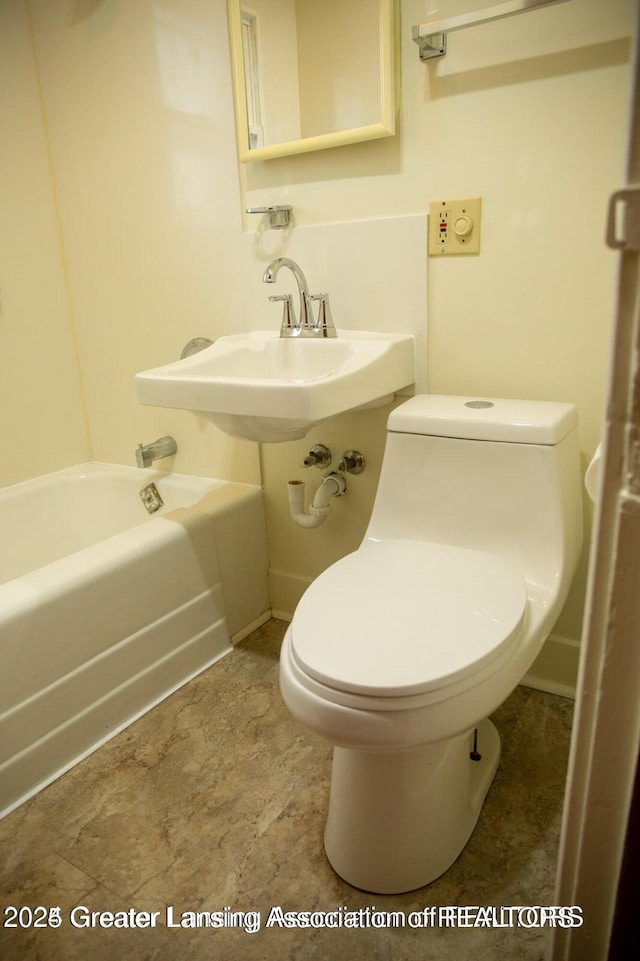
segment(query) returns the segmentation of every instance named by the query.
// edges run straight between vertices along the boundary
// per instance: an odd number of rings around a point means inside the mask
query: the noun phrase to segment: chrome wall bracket
[[[444,56],[447,49],[447,37],[445,33],[437,33],[424,36],[420,35],[414,35],[413,38],[420,48],[419,52],[420,60],[424,62]],[[414,31],[422,28],[414,27]]]
[[[290,226],[290,215],[293,209],[291,205],[279,205],[275,206],[255,207],[246,208],[246,213],[251,214],[267,214],[269,218],[269,227],[273,229],[282,229]]]
[[[494,21],[553,4],[567,2],[567,0],[502,0],[504,1],[484,9],[478,10],[443,19],[426,22],[412,27],[412,39],[420,46],[420,59],[424,62],[445,55],[447,47],[447,33],[478,24]]]

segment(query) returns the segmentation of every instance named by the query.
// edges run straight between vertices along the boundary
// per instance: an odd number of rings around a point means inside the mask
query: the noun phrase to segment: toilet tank
[[[582,500],[576,407],[563,403],[431,395],[417,395],[394,410],[388,419],[386,444],[378,490],[365,541],[392,538],[421,539],[499,554],[519,566],[529,579],[543,578],[544,582],[572,579],[582,543]]]

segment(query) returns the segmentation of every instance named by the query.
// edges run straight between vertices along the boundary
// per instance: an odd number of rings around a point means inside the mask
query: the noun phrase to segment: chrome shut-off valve
[[[317,444],[301,459],[300,466],[306,468],[314,466],[320,469],[327,467],[330,463],[332,459],[332,454],[328,447],[322,444]]]
[[[364,471],[366,464],[364,456],[358,450],[349,450],[344,452],[336,470],[343,472],[347,472],[351,474],[359,474]]]

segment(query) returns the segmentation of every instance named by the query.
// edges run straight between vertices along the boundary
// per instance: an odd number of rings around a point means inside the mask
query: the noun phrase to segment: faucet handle
[[[272,295],[268,297],[270,301],[283,303],[283,313],[280,334],[281,337],[290,335],[293,330],[297,329],[297,325],[292,300],[291,294],[284,294],[282,295]]]
[[[317,322],[315,326],[318,336],[325,338],[333,338],[337,337],[337,332],[333,320],[329,303],[329,293],[321,293],[319,294],[308,295],[308,299],[314,301],[319,301],[319,309]]]

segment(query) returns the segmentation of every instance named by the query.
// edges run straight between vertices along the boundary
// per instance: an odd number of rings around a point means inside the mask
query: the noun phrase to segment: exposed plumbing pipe
[[[340,496],[346,492],[346,479],[340,474],[332,473],[324,477],[316,492],[308,513],[304,510],[305,492],[305,482],[298,480],[288,481],[288,493],[291,517],[300,526],[307,528],[317,528],[323,523],[331,508],[330,501],[331,497]]]

